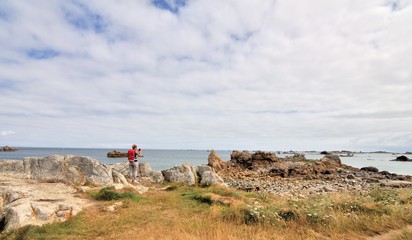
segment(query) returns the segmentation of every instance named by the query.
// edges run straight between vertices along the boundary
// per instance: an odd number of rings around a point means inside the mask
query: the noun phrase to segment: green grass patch
[[[136,202],[140,200],[140,197],[135,193],[131,191],[127,191],[120,192],[115,190],[114,187],[107,187],[100,189],[100,191],[91,195],[94,199],[102,201],[108,201],[125,199],[129,199]]]

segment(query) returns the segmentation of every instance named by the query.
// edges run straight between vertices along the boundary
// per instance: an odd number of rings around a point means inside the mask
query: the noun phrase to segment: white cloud
[[[13,131],[7,130],[9,131],[2,131],[0,132],[0,136],[6,136],[15,134],[15,132]]]
[[[313,1],[305,3],[300,1],[209,1],[197,0],[189,1],[176,12],[158,8],[148,1],[63,1],[57,2],[39,1],[34,5],[24,1],[5,1],[1,3],[0,22],[0,72],[0,125],[16,131],[11,144],[22,146],[107,146],[111,141],[114,146],[137,141],[150,148],[218,148],[305,149],[365,149],[408,150],[412,148],[410,140],[412,113],[412,70],[409,65],[412,60],[411,30],[412,8],[411,1],[367,1],[357,2],[342,0],[337,2]],[[39,54],[34,57],[30,55],[30,50]]]

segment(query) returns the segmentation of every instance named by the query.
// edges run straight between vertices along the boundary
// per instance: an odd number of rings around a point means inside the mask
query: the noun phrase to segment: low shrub
[[[378,189],[372,189],[374,190],[370,191],[369,196],[370,197],[376,202],[387,204],[394,204],[398,202],[400,202],[399,193],[397,190],[393,189],[384,189],[380,188]]]
[[[279,216],[286,221],[295,220],[299,219],[299,215],[297,211],[290,209],[281,209],[278,213]]]

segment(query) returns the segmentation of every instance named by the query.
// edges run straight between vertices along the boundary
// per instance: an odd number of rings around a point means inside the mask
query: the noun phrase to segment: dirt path
[[[392,230],[386,233],[372,237],[366,239],[368,240],[389,240],[395,237],[400,234],[404,231],[407,230],[411,232],[412,232],[412,225],[409,225],[404,228],[400,229]],[[412,240],[412,235],[411,238]]]

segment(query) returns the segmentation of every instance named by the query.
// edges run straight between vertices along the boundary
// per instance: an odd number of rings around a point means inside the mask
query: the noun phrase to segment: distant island
[[[13,152],[18,150],[19,149],[15,148],[9,146],[5,146],[1,148],[0,147],[0,152]]]
[[[116,150],[114,150],[112,151],[107,153],[107,157],[110,158],[120,158],[127,157],[127,152],[120,152]]]
[[[410,162],[408,161],[412,162],[412,159],[410,159],[407,157],[403,155],[401,156],[399,156],[395,159],[391,161],[395,161]]]

